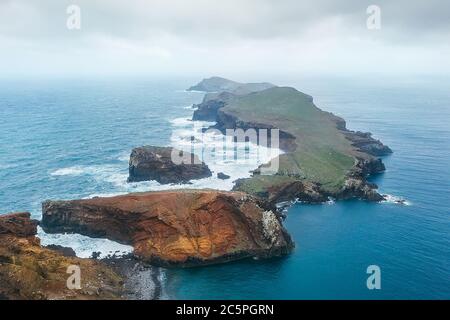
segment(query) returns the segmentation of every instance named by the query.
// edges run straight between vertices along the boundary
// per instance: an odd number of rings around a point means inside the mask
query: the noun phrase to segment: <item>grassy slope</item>
[[[278,87],[247,95],[236,99],[222,109],[224,112],[235,115],[244,121],[270,124],[282,130],[293,134],[296,138],[297,149],[294,153],[285,154],[280,157],[280,167],[278,176],[255,176],[245,181],[240,189],[251,193],[262,191],[271,185],[299,178],[321,183],[324,189],[331,192],[337,191],[343,184],[346,174],[354,164],[354,159],[352,155],[353,150],[350,143],[337,128],[332,115],[322,111],[313,104],[308,96],[292,88]]]

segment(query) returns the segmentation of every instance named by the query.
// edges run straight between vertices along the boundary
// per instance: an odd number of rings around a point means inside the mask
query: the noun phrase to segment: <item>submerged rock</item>
[[[104,264],[93,260],[65,256],[58,250],[53,250],[41,246],[39,238],[35,237],[38,221],[30,219],[30,214],[26,212],[0,215],[0,296],[4,299],[53,299],[120,299],[122,294],[122,278]],[[66,280],[72,275],[68,272],[68,266],[76,266],[80,268],[81,276],[81,289],[68,289]]]
[[[74,232],[93,237],[104,237],[126,244],[133,245],[135,255],[151,264],[170,266],[176,265],[193,266],[230,261],[250,257],[265,258],[284,255],[290,252],[293,247],[293,242],[281,222],[275,207],[262,200],[240,192],[226,192],[207,190],[177,190],[131,194],[108,198],[97,198],[85,200],[63,201],[47,201],[43,203],[43,213],[42,226],[45,231],[53,233],[64,232]]]
[[[175,163],[181,158],[181,151],[170,147],[143,146],[133,149],[130,157],[129,166],[129,182],[134,182],[154,180],[162,184],[176,183],[175,184],[187,183],[191,180],[204,178],[212,175],[211,171],[205,163],[200,161],[196,155],[185,152],[182,153],[183,160],[185,159],[184,163]]]
[[[224,172],[221,172],[217,173],[217,178],[222,180],[226,180],[230,178],[230,176],[226,174],[222,173]]]

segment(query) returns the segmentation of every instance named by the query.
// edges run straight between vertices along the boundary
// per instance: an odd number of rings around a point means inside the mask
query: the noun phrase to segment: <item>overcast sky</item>
[[[299,0],[72,0],[0,0],[0,72],[2,76],[129,74],[152,75],[218,75],[231,76],[241,74],[254,76],[271,74],[344,75],[373,74],[377,73],[400,75],[450,74],[450,0],[348,0],[344,1],[326,0],[303,1]],[[366,10],[373,3],[381,8],[381,30],[369,30],[366,25],[367,15]],[[70,4],[77,4],[81,10],[81,30],[69,30],[66,25],[69,15],[65,12]]]

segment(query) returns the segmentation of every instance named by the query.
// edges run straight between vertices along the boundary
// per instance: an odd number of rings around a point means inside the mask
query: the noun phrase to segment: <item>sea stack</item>
[[[187,152],[182,152],[171,147],[144,146],[133,149],[130,156],[129,167],[129,176],[128,181],[132,182],[147,181],[154,180],[162,184],[178,184],[189,183],[190,180],[210,177],[212,174],[208,166],[195,155]],[[185,161],[179,164],[181,155]]]

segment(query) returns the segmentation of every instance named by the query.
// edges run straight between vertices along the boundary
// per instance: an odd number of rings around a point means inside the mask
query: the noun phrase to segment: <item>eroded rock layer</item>
[[[133,245],[137,256],[144,260],[154,264],[191,266],[229,261],[249,257],[264,258],[288,254],[294,245],[283,227],[274,207],[259,199],[240,192],[224,192],[208,190],[175,190],[132,194],[108,198],[97,198],[85,200],[63,201],[46,201],[43,205],[43,214],[42,227],[48,232],[75,232],[94,237],[104,237],[123,243]]]

